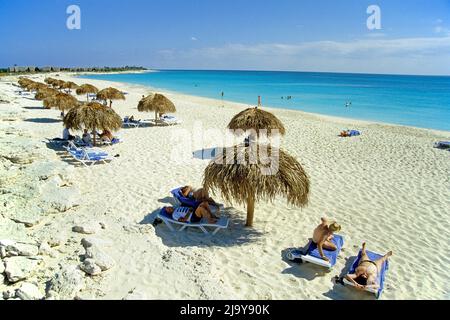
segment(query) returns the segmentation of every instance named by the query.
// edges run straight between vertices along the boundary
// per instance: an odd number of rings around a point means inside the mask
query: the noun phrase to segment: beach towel
[[[336,264],[338,256],[344,244],[344,240],[342,236],[335,234],[331,242],[335,244],[338,250],[331,251],[324,249],[323,250],[324,255],[330,260],[328,262],[322,259],[316,244],[311,240],[306,252],[299,249],[295,249],[291,251],[288,255],[288,259],[293,261],[300,260],[300,262],[308,262],[319,265],[324,267],[331,268]]]
[[[379,288],[369,288],[364,291],[370,292],[375,294],[377,299],[380,297],[384,288],[384,285],[386,273],[389,267],[389,261],[385,261],[382,266],[381,270],[379,270],[377,281]],[[361,261],[362,250],[360,250],[358,254],[348,272],[350,274],[354,274],[356,269],[358,266],[360,259]],[[365,250],[370,260],[374,261],[384,256],[367,250]],[[343,281],[346,285],[354,286],[354,284],[344,278]]]

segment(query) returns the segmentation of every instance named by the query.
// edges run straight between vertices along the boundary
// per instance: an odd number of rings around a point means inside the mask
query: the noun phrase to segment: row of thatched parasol
[[[268,166],[259,159],[255,162],[248,161],[256,149],[258,153],[263,146],[257,145],[239,145],[225,149],[204,170],[203,187],[213,193],[219,191],[224,199],[231,203],[235,202],[247,206],[247,226],[253,226],[255,202],[261,200],[274,200],[276,196],[284,196],[291,205],[303,207],[308,204],[310,185],[308,176],[301,164],[293,157],[284,151],[269,145],[264,147],[272,155],[276,155],[277,167],[271,174],[263,173]],[[76,130],[87,129],[94,132],[98,129],[118,130],[122,124],[121,117],[111,109],[95,102],[80,104],[73,96],[56,91],[56,88],[64,88],[58,80],[45,79],[55,89],[43,88],[23,81],[27,88],[37,88],[39,94],[48,90],[53,94],[45,99],[43,104],[63,110],[71,109],[64,118],[64,124],[67,128]],[[275,130],[281,135],[285,135],[285,128],[281,121],[271,113],[259,108],[249,108],[235,115],[228,125],[228,129],[235,130],[254,130],[259,134],[263,130],[267,130],[269,135]],[[155,121],[158,117],[158,113],[167,113],[176,111],[175,105],[163,95],[153,94],[142,99],[137,106],[139,111],[155,112]],[[84,85],[77,88],[77,94],[83,94],[96,93],[99,99],[110,100],[124,98],[122,93],[116,89],[108,88],[102,92],[90,85]],[[242,162],[237,161],[238,154],[241,160],[243,156],[246,161]],[[70,85],[66,85],[66,88],[74,88]],[[228,161],[234,157],[235,161]]]
[[[124,98],[123,93],[113,88],[107,88],[100,91],[93,85],[87,84],[79,86],[72,82],[65,82],[61,80],[50,78],[44,80],[46,84],[35,82],[30,79],[23,78],[19,80],[19,85],[26,90],[30,91],[36,90],[35,98],[43,101],[44,108],[55,108],[61,111],[63,115],[68,111],[63,120],[64,126],[69,129],[78,130],[86,129],[93,132],[93,141],[96,146],[96,130],[107,130],[116,131],[121,128],[122,124],[121,118],[113,109],[96,102],[91,102],[83,103],[79,101],[73,96],[69,92],[75,88],[78,95],[92,93],[97,94],[98,99],[109,99]],[[62,92],[57,89],[66,89],[70,91]]]
[[[125,100],[124,94],[120,91],[111,87],[101,90],[90,84],[84,84],[80,86],[70,81],[65,81],[49,77],[44,80],[45,84],[37,82],[27,78],[23,78],[19,79],[19,85],[24,89],[28,91],[36,91],[35,99],[40,100],[44,100],[57,94],[61,90],[65,89],[67,94],[71,94],[71,90],[76,90],[77,95],[87,94],[87,102],[89,99],[89,94],[95,94],[98,100],[110,100],[110,108],[112,105],[112,100]]]

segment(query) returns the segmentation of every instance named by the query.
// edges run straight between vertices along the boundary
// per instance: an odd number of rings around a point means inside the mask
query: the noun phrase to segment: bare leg
[[[190,186],[186,186],[182,188],[181,191],[181,192],[184,197],[188,197],[189,193],[194,189]]]
[[[208,223],[215,224],[217,221],[217,219],[214,219],[211,214],[208,210],[201,206],[199,206],[195,212],[195,215],[200,218],[206,218],[208,222]]]
[[[381,270],[383,265],[385,261],[387,261],[390,256],[392,256],[392,251],[389,251],[387,254],[380,258],[374,261],[377,266],[377,269],[380,270]]]
[[[334,251],[337,250],[337,247],[333,242],[326,240],[323,244],[322,246],[324,250],[325,249],[330,251]]]
[[[366,243],[363,243],[362,246],[361,258],[360,261],[362,261],[366,260],[371,261],[368,256],[366,252]]]

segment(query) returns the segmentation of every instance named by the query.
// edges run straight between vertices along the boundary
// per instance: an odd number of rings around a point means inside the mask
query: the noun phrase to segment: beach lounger
[[[84,166],[88,167],[89,165],[93,165],[97,163],[105,163],[105,164],[115,159],[111,157],[107,154],[103,154],[92,152],[90,152],[84,149],[83,148],[80,152],[78,151],[74,151],[72,150],[68,151],[72,158],[78,162],[82,163]]]
[[[114,137],[112,141],[106,140],[101,140],[100,139],[99,144],[103,145],[110,146],[120,143],[124,142],[123,141],[122,138],[116,137]]]
[[[125,117],[123,120],[123,126],[127,127],[131,127],[136,128],[143,124],[142,123],[140,120],[135,120],[131,121],[130,122],[129,117]]]
[[[202,203],[191,198],[185,197],[184,197],[181,191],[182,187],[179,188],[177,188],[171,191],[171,193],[181,206],[185,206],[189,207],[196,208]]]
[[[78,147],[71,141],[69,141],[67,146],[63,146],[72,158],[86,166],[91,165],[98,163],[107,163],[115,159],[111,157],[105,152],[97,148],[82,148]]]
[[[436,143],[435,143],[434,147],[436,148],[443,149],[450,149],[450,141],[440,141]]]
[[[300,249],[296,249],[292,250],[287,254],[287,258],[292,261],[307,262],[331,269],[336,263],[339,254],[344,244],[344,240],[342,236],[335,234],[332,241],[336,246],[338,250],[331,251],[324,249],[323,250],[324,255],[331,261],[328,262],[322,259],[319,253],[317,246],[314,242],[310,241],[307,249],[305,252]]]
[[[165,115],[161,117],[157,122],[162,124],[165,125],[175,125],[183,123],[175,117],[173,116]]]
[[[227,228],[229,222],[228,218],[220,218],[216,224],[209,224],[202,219],[199,223],[183,222],[177,221],[172,219],[171,215],[166,212],[165,208],[162,208],[158,214],[157,218],[161,219],[171,231],[175,231],[174,225],[179,225],[182,227],[178,229],[179,232],[184,230],[187,228],[199,228],[204,234],[209,234],[208,228],[212,228],[212,235],[215,235],[219,230]],[[192,208],[180,207],[174,210],[181,210],[186,213]]]
[[[379,288],[370,288],[364,290],[375,294],[377,299],[381,297],[382,292],[384,288],[385,277],[389,266],[389,261],[385,261],[383,265],[381,270],[379,270],[379,274],[377,279],[377,283],[379,286]],[[348,273],[350,274],[354,274],[357,267],[361,258],[362,251],[360,250],[351,267]],[[370,260],[374,261],[384,256],[367,250],[365,250]],[[355,285],[351,282],[345,278],[343,278],[343,284],[355,287]]]

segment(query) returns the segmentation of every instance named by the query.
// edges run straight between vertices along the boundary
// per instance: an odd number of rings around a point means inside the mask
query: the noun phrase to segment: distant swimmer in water
[[[352,104],[351,100],[350,102],[347,102],[345,103],[345,107],[350,107]]]

